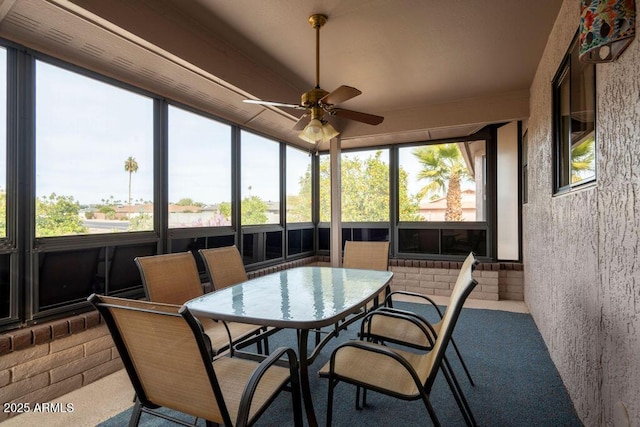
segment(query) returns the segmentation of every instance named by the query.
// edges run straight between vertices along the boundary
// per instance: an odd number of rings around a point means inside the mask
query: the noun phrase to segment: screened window
[[[40,61],[36,62],[36,237],[82,234],[153,230],[153,100],[131,92]]]
[[[528,133],[526,130],[522,138],[522,203],[524,204],[528,203],[528,150]]]
[[[596,179],[595,159],[596,155],[595,138],[595,65],[591,63],[583,63],[579,61],[578,56],[579,45],[576,36],[553,82],[554,96],[553,102],[555,137],[554,141],[555,153],[555,192],[563,191]]]
[[[182,109],[170,106],[168,131],[169,147],[169,228],[231,226],[231,126]]]
[[[346,152],[341,155],[342,217],[342,222],[378,222],[389,221],[389,150],[372,150],[370,151]]]
[[[280,170],[279,143],[274,141],[242,130],[241,140],[241,225],[280,224]]]
[[[6,137],[7,131],[7,52],[5,48],[0,48],[0,238],[5,238],[7,235],[7,151],[6,149],[7,143]],[[0,255],[0,319],[9,317],[11,314],[11,306],[12,298],[10,274],[10,254]]]
[[[482,221],[486,218],[484,201],[485,181],[484,173],[486,154],[485,140],[479,141],[455,142],[406,147],[399,148],[399,221]]]
[[[7,132],[7,52],[5,48],[0,48],[0,237],[7,237],[6,221],[7,201],[6,193],[7,187],[6,183],[7,171],[7,153],[6,148],[7,142],[6,138]]]
[[[319,165],[319,216],[320,222],[331,222],[331,172],[330,155],[321,155]]]
[[[286,198],[287,206],[286,223],[311,222],[312,193],[311,170],[311,158],[308,152],[307,152],[288,146],[286,150]]]

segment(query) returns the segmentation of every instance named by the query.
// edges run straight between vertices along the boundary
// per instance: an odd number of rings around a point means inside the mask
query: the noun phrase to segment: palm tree
[[[467,169],[456,142],[455,143],[442,144],[425,146],[416,148],[413,153],[418,159],[423,168],[418,174],[418,179],[423,179],[429,182],[418,192],[418,200],[422,200],[423,197],[429,193],[446,193],[446,200],[445,221],[462,221],[462,203],[461,180],[470,176]]]
[[[573,184],[582,180],[590,178],[594,176],[595,162],[594,137],[591,137],[571,149],[571,167],[572,175],[571,180]]]
[[[124,170],[129,173],[128,197],[129,212],[131,209],[131,187],[132,173],[137,172],[138,168],[138,164],[133,156],[129,156],[125,161],[124,166]]]

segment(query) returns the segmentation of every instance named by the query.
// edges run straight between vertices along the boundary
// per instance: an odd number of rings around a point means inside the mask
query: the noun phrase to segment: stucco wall
[[[580,0],[565,0],[550,37],[531,88],[529,129],[529,202],[523,209],[523,244],[525,272],[525,299],[574,402],[577,412],[586,426],[624,425],[626,411],[632,426],[640,425],[640,183],[640,43],[637,38],[616,62],[596,66],[597,110],[597,183],[589,188],[556,197],[552,195],[553,172],[551,102],[551,82],[579,24]]]

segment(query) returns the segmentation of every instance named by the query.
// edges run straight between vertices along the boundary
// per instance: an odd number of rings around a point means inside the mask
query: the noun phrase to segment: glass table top
[[[238,321],[278,327],[301,328],[314,328],[329,325],[351,313],[355,312],[378,294],[391,280],[393,273],[389,271],[383,271],[322,267],[298,267],[255,278],[243,283],[203,295],[186,303],[187,308],[196,316],[231,321]]]

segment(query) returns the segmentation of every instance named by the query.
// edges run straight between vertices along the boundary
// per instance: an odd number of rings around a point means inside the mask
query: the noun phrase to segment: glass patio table
[[[219,320],[257,324],[269,327],[297,329],[298,333],[298,354],[300,365],[300,379],[302,395],[308,420],[310,426],[317,426],[310,389],[308,367],[314,360],[326,343],[348,325],[364,315],[366,305],[373,300],[376,305],[379,293],[387,289],[394,273],[388,271],[384,271],[323,267],[298,267],[258,277],[242,283],[216,291],[188,301],[185,305],[195,316]],[[322,340],[316,339],[316,345],[309,355],[308,342],[309,331],[318,332],[318,329],[333,326]]]

